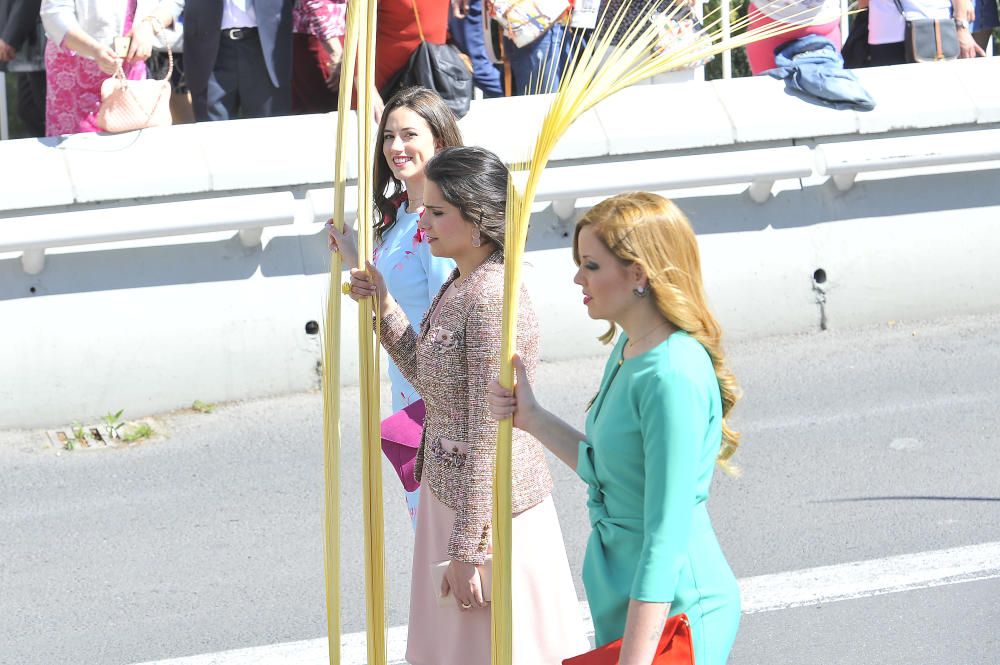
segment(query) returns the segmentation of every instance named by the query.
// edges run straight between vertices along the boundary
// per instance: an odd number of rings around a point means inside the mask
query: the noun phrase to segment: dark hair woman
[[[463,143],[454,115],[437,93],[421,87],[411,87],[401,91],[391,98],[384,110],[378,129],[380,140],[374,168],[374,186],[376,247],[373,264],[386,276],[388,288],[408,318],[413,321],[419,321],[455,265],[451,259],[433,254],[416,224],[424,209],[425,165],[439,151]],[[391,360],[388,371],[392,387],[392,409],[398,411],[422,398]],[[330,224],[328,228],[331,249],[341,252],[346,266],[357,266],[357,249],[349,227],[341,234]],[[415,521],[420,489],[405,494],[411,519]]]
[[[426,490],[420,502],[413,562],[407,661],[415,665],[490,665],[489,584],[483,582],[491,548],[492,485],[497,429],[482,400],[488,381],[499,372],[501,319],[504,295],[503,243],[508,170],[493,153],[477,147],[443,149],[426,167],[425,214],[419,225],[434,255],[454,259],[457,266],[416,330],[386,290],[382,274],[374,268],[352,271],[352,297],[356,300],[378,294],[382,344],[409,380],[420,390],[426,405],[424,439],[417,457],[415,474]],[[552,480],[539,442],[520,430],[513,440],[513,540],[514,662],[555,665],[587,647],[552,495]],[[530,299],[522,289],[517,344],[530,374],[537,364],[538,330]],[[437,584],[431,570],[443,570],[443,580]],[[449,594],[454,597],[441,604],[438,599]]]

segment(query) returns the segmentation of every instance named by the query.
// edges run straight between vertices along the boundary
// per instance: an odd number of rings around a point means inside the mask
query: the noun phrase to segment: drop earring
[[[478,228],[475,228],[473,233],[472,240],[472,246],[477,248],[482,246],[482,241],[481,234]]]

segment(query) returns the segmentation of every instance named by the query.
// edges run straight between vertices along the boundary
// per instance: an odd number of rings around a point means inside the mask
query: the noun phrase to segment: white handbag
[[[170,101],[172,91],[171,78],[173,67],[172,50],[167,46],[168,68],[164,80],[149,79],[132,81],[127,79],[120,65],[114,76],[105,80],[101,87],[101,103],[96,116],[96,124],[103,131],[113,133],[130,131],[152,127],[172,125]]]

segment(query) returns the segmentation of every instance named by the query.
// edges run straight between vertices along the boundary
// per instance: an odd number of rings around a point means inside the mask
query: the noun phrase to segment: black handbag
[[[933,19],[925,18],[912,20],[906,19],[900,0],[895,0],[896,7],[904,17],[906,23],[904,37],[905,60],[907,63],[940,61],[957,59],[960,52],[957,27],[953,19]]]
[[[392,77],[380,93],[386,102],[400,89],[411,86],[420,86],[435,91],[458,118],[462,118],[470,109],[473,91],[473,81],[471,71],[457,48],[451,44],[434,44],[425,40],[414,0],[413,7],[421,42],[404,67]]]
[[[851,23],[850,29],[841,50],[845,68],[850,69],[860,68],[869,66],[871,58],[868,40],[869,36],[869,13],[866,9],[855,14]]]

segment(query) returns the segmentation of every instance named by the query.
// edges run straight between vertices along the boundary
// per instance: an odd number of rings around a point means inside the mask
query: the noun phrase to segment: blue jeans
[[[491,61],[487,55],[483,18],[483,0],[470,0],[465,18],[456,18],[449,10],[449,32],[456,46],[469,57],[472,63],[474,84],[483,91],[485,98],[503,96],[503,86],[500,68]]]
[[[574,45],[573,32],[561,23],[554,25],[536,41],[522,48],[517,47],[512,41],[504,36],[504,48],[512,70],[514,94],[551,93],[558,89],[562,74],[570,61]],[[543,73],[542,69],[543,63],[547,64]]]

